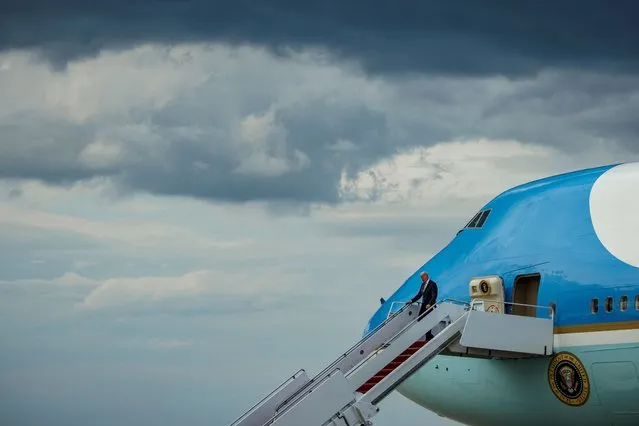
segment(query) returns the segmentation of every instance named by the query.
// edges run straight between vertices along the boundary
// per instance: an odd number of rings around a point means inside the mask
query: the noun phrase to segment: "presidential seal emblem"
[[[548,371],[548,379],[552,392],[559,400],[568,405],[577,407],[586,403],[590,394],[590,385],[587,373],[583,365],[578,358],[571,353],[567,352],[560,352],[555,355],[550,363]]]

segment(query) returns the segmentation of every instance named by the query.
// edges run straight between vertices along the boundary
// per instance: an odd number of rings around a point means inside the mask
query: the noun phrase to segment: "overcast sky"
[[[540,1],[524,5],[486,1],[431,2],[331,1],[304,3],[293,1],[110,0],[101,2],[5,0],[0,5],[0,415],[3,426],[226,425],[299,367],[315,374],[358,339],[380,296],[386,297],[447,242],[485,202],[509,187],[551,174],[639,158],[639,70],[637,6],[632,2],[581,1]],[[395,394],[385,402],[375,424],[409,426],[417,424],[452,425]]]

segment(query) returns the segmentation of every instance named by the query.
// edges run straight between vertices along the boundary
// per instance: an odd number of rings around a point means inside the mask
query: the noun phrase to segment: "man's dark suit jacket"
[[[424,307],[427,305],[434,305],[437,301],[438,290],[436,282],[431,279],[426,283],[422,283],[419,291],[416,296],[411,299],[411,303],[414,303],[418,301],[421,296],[422,300],[422,305],[419,312],[423,312],[426,308]]]

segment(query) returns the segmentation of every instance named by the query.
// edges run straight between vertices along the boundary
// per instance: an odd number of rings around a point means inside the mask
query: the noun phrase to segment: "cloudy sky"
[[[101,2],[5,0],[0,5],[0,423],[7,426],[225,425],[300,366],[313,374],[358,339],[370,314],[421,264],[447,243],[481,205],[506,188],[546,175],[615,162],[639,160],[639,70],[637,6],[631,1],[561,1],[525,3],[468,0],[423,2],[246,0],[113,0]],[[383,404],[377,423],[400,425],[454,425],[394,394]]]

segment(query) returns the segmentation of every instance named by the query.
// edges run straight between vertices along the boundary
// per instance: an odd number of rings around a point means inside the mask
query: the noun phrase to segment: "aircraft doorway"
[[[538,300],[538,295],[541,277],[540,274],[528,274],[526,275],[522,275],[515,278],[513,289],[513,303],[521,305],[513,305],[512,310],[512,314],[516,315],[533,317],[537,317],[536,307]],[[533,306],[520,306],[522,305],[532,305]]]

